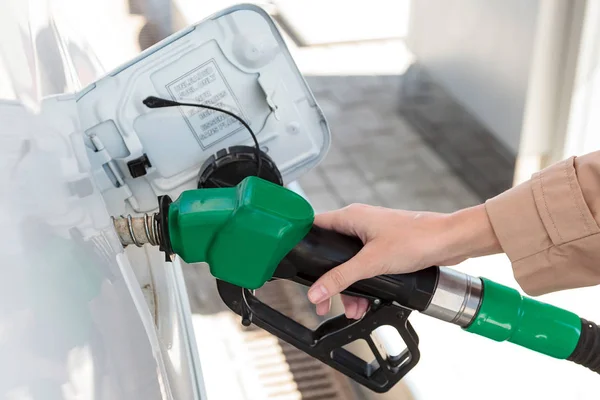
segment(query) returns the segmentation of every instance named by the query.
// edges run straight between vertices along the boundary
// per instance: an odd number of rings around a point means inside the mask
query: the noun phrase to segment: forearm
[[[449,259],[463,259],[499,253],[503,251],[499,241],[493,229],[484,205],[479,205],[474,207],[469,208],[458,211],[448,216],[447,245]]]

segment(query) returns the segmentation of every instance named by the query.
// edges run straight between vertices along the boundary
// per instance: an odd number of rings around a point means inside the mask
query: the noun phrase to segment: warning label
[[[178,101],[199,103],[221,108],[234,113],[245,119],[241,108],[231,89],[214,60],[211,60],[169,83],[166,87],[173,99]],[[195,107],[180,107],[186,122],[198,140],[202,148],[204,149],[245,128],[237,120],[221,112]]]

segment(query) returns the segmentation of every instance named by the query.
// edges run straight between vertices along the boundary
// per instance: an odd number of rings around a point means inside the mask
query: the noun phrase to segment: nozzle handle
[[[327,272],[351,259],[363,248],[363,244],[358,238],[344,235],[334,231],[313,226],[305,238],[290,251],[280,264],[276,272],[275,277],[287,278],[302,284],[309,286]],[[359,281],[349,287],[344,293],[369,298],[375,298],[390,302],[396,302],[402,306],[413,310],[422,311],[426,309],[430,302],[436,287],[439,275],[439,267],[430,267],[423,270],[406,274],[397,274],[383,275]]]

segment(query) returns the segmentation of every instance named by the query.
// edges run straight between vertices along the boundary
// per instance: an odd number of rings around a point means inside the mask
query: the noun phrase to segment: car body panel
[[[0,397],[10,399],[206,399],[197,355],[189,306],[179,263],[165,263],[157,251],[140,259],[124,251],[112,226],[106,203],[98,187],[85,146],[76,107],[76,96],[68,95],[82,89],[82,85],[99,78],[102,70],[91,49],[64,34],[67,29],[52,17],[51,3],[2,0],[0,4],[0,84],[0,251],[3,261],[1,265],[0,324]],[[159,311],[149,307],[138,277],[151,267],[155,272],[151,290]]]

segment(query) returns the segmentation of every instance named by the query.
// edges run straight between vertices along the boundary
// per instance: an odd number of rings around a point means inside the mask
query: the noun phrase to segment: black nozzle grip
[[[282,261],[276,272],[276,276],[293,280],[309,286],[325,273],[355,256],[364,246],[358,238],[341,234],[337,232],[314,226],[308,234]],[[430,302],[436,287],[439,274],[439,267],[430,267],[420,271],[404,274],[383,275],[359,281],[349,287],[344,293],[368,297],[373,297],[390,302],[396,302],[405,307],[413,310],[422,311],[426,309]]]

